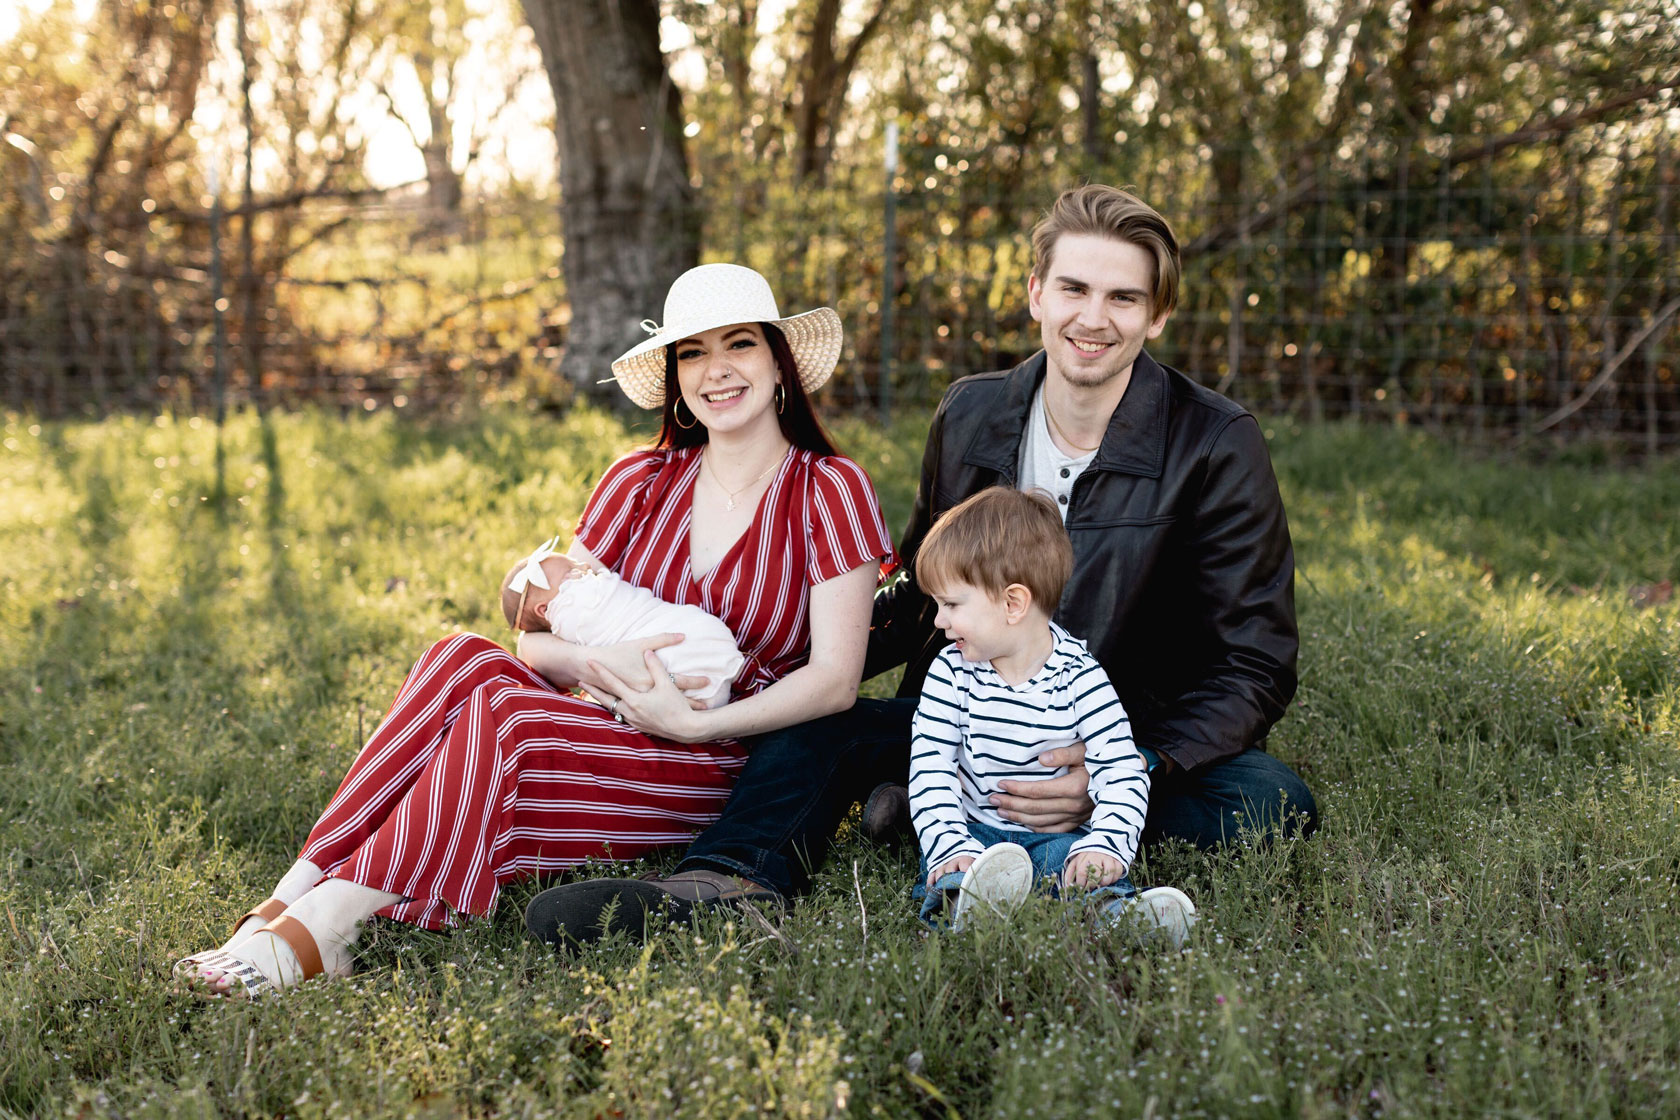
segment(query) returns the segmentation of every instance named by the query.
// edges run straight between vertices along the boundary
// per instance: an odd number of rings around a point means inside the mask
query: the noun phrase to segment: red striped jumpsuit
[[[737,740],[683,744],[649,736],[611,718],[600,705],[558,690],[500,646],[477,635],[463,634],[436,643],[411,670],[385,719],[359,754],[300,852],[330,875],[405,896],[379,914],[434,929],[455,924],[458,915],[492,912],[502,883],[522,875],[566,870],[592,858],[631,859],[658,847],[684,843],[718,816],[746,756]],[[751,695],[806,661],[809,651],[809,587],[893,552],[869,478],[852,460],[793,449],[776,474],[750,527],[710,572],[696,578],[689,562],[688,532],[699,448],[634,452],[609,467],[578,524],[577,538],[602,563],[669,602],[696,604],[729,624],[747,661],[733,694]]]

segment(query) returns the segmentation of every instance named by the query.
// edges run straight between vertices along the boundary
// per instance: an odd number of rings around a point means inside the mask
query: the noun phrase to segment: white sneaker
[[[1116,925],[1132,924],[1145,939],[1162,941],[1175,949],[1183,948],[1191,928],[1197,922],[1197,911],[1189,897],[1174,887],[1162,886],[1148,889],[1132,899],[1110,904],[1109,911]]]
[[[1020,905],[1030,894],[1034,878],[1031,857],[1022,846],[1012,843],[1000,843],[987,848],[976,858],[964,875],[952,914],[951,930],[960,930],[971,913],[985,911],[1000,915],[1006,914]]]

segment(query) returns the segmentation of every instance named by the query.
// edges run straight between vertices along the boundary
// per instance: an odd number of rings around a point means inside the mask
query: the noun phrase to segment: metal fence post
[[[222,257],[220,241],[221,211],[219,169],[213,156],[208,168],[207,185],[211,196],[208,235],[210,243],[210,279],[213,319],[213,393],[216,424],[219,432],[225,420],[226,368],[226,343],[224,313],[226,301],[223,294]]]
[[[882,315],[880,337],[879,404],[882,424],[890,424],[895,342],[894,336],[896,292],[896,196],[895,183],[898,161],[898,122],[888,121],[885,130],[885,176]]]

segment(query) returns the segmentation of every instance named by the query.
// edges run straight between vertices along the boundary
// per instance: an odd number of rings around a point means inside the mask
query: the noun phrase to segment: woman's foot
[[[222,951],[207,955],[198,964],[191,978],[195,990],[208,995],[254,997],[270,991],[284,991],[318,975],[349,976],[353,965],[348,941],[326,937],[318,939],[300,920],[283,917],[246,940],[236,951]]]
[[[353,946],[364,922],[375,912],[402,897],[342,880],[327,880],[298,900],[276,921],[266,924],[235,945],[197,958],[189,978],[196,990],[212,995],[255,995],[288,989],[317,975],[340,977],[351,975],[353,967]]]
[[[189,981],[194,975],[199,965],[222,953],[235,949],[270,922],[284,914],[288,906],[296,902],[323,880],[322,868],[309,861],[299,858],[280,880],[269,897],[238,920],[230,937],[214,950],[194,954],[176,962],[173,972],[178,977]]]
[[[323,880],[324,874],[321,868],[310,861],[298,859],[276,885],[268,901],[241,920],[230,937],[218,947],[220,951],[230,951],[251,937],[266,924],[300,899]],[[282,905],[270,913],[258,913],[276,901]]]

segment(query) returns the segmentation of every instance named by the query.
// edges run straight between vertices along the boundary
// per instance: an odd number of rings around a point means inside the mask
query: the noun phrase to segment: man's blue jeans
[[[1089,833],[1088,829],[1064,833],[1040,833],[996,828],[983,822],[970,821],[967,826],[970,835],[986,849],[1001,843],[1015,843],[1024,848],[1032,860],[1035,885],[1040,890],[1046,889],[1054,897],[1060,897],[1059,883],[1063,866],[1073,845]],[[941,876],[930,891],[926,883],[929,869],[924,852],[912,898],[919,906],[921,920],[937,928],[949,894],[959,889],[965,876],[961,871]],[[1127,878],[1123,877],[1113,883],[1093,890],[1083,897],[1096,902],[1109,903],[1134,897],[1137,891]]]
[[[907,782],[910,729],[916,698],[861,700],[847,711],[746,740],[750,755],[720,818],[692,842],[679,870],[712,869],[742,876],[790,897],[807,889],[811,875],[849,809],[882,782]],[[1317,806],[1304,782],[1286,765],[1259,749],[1250,749],[1222,762],[1188,772],[1176,770],[1153,785],[1143,844],[1178,838],[1208,850],[1248,830],[1264,832],[1274,828],[1311,830],[1316,826]]]

